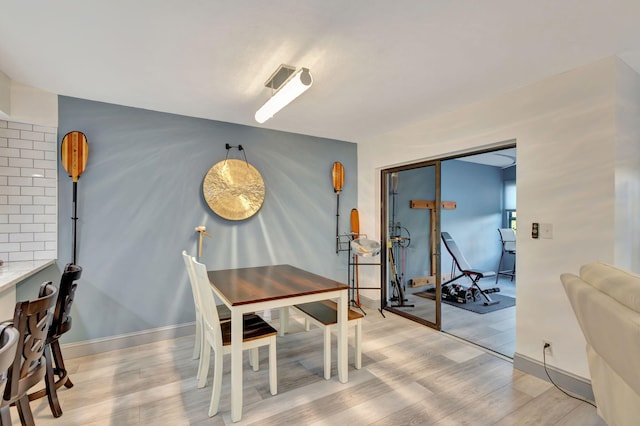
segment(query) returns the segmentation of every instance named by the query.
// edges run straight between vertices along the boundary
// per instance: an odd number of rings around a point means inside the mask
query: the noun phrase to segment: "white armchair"
[[[599,415],[610,425],[638,425],[640,420],[640,276],[603,263],[594,262],[581,267],[580,276],[566,273],[561,275],[561,280],[586,340],[586,348],[592,386]]]

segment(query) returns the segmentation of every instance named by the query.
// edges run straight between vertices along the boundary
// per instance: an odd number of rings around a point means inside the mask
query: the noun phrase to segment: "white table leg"
[[[280,327],[279,334],[280,336],[284,336],[288,327],[289,321],[289,309],[288,305],[283,307],[279,308],[280,322]]]
[[[324,377],[327,381],[330,379],[331,367],[331,327],[327,326],[323,328],[324,344],[323,356],[324,362]]]
[[[242,416],[243,394],[242,346],[243,326],[243,314],[236,309],[231,309],[232,318],[231,329],[232,340],[231,361],[231,418],[233,422],[239,421]]]
[[[347,313],[349,308],[348,305],[348,292],[346,290],[340,292],[340,296],[338,300],[338,318],[337,316],[338,338],[337,352],[338,360],[338,378],[341,383],[347,383],[348,381],[348,317]]]

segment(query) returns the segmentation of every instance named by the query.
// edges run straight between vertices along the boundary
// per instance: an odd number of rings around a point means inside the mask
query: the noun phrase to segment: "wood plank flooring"
[[[288,334],[277,341],[279,395],[273,396],[269,394],[267,351],[260,351],[260,371],[252,372],[247,363],[244,373],[244,407],[241,425],[335,425],[346,424],[369,425],[605,425],[592,406],[566,396],[547,382],[513,369],[511,363],[482,350],[389,312],[384,319],[375,309],[367,309],[363,324],[363,368],[357,371],[353,366],[353,350],[349,354],[349,383],[341,384],[337,379],[335,338],[334,337],[332,380],[323,380],[322,349],[322,333],[317,327],[305,333],[302,318],[292,314]],[[210,419],[207,415],[211,386],[211,374],[206,388],[196,389],[197,361],[192,359],[193,337],[189,336],[92,356],[66,360],[75,386],[70,389],[62,388],[59,393],[64,414],[59,420],[52,417],[45,398],[31,403],[37,425],[230,425],[230,359],[226,355],[220,413]],[[18,413],[12,407],[12,424],[19,425]]]

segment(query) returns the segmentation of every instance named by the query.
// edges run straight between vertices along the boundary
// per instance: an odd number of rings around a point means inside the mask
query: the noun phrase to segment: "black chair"
[[[9,409],[12,404],[16,405],[22,425],[35,425],[27,393],[31,388],[39,383],[45,376],[49,361],[44,355],[51,316],[50,312],[55,305],[57,296],[57,290],[51,282],[46,282],[41,285],[38,299],[16,303],[13,321],[13,326],[19,332],[19,337],[14,360],[7,373],[7,380],[2,400],[0,404],[0,425],[6,426],[11,424],[10,413]]]
[[[479,287],[478,282],[481,278],[496,276],[494,271],[483,271],[472,268],[451,236],[446,232],[442,232],[441,235],[443,242],[447,250],[453,259],[454,264],[461,273],[442,284],[443,288],[459,278],[465,276],[469,278],[472,282],[471,287],[477,289],[479,294],[486,300],[482,303],[486,306],[499,303],[499,301],[491,299],[488,293],[499,292],[499,288],[483,289]]]
[[[71,328],[72,319],[69,315],[77,286],[77,280],[81,277],[82,269],[79,265],[66,264],[59,287],[59,293],[48,334],[46,342],[45,353],[48,362],[45,380],[45,388],[29,395],[29,400],[33,400],[47,395],[51,411],[54,417],[60,417],[62,413],[57,394],[57,389],[64,385],[67,389],[73,387],[64,363],[58,339]]]
[[[515,266],[516,244],[516,238],[514,230],[510,228],[499,228],[498,231],[499,232],[502,246],[502,251],[496,275],[496,284],[500,275],[510,276],[512,282],[515,276]],[[509,254],[513,256],[514,265],[512,270],[502,270],[502,264],[503,258],[505,254]]]

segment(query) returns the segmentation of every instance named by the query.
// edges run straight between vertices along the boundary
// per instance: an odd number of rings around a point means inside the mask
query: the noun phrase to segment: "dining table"
[[[342,383],[348,382],[348,331],[347,327],[348,299],[348,285],[307,271],[290,265],[262,266],[208,271],[208,275],[213,291],[231,311],[231,421],[236,422],[241,420],[243,400],[243,373],[242,360],[243,314],[253,312],[284,308],[297,304],[329,299],[335,300],[338,306],[337,325],[338,334],[337,351],[338,380]]]

